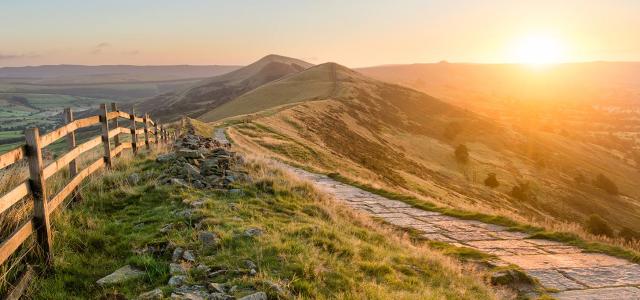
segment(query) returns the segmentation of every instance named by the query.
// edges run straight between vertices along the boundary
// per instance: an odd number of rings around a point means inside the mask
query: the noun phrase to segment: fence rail
[[[16,148],[0,155],[0,170],[24,160],[28,162],[30,177],[0,197],[0,213],[4,212],[26,196],[33,197],[33,216],[0,243],[0,265],[4,264],[11,255],[35,232],[37,236],[37,243],[44,255],[46,266],[52,263],[52,238],[49,219],[50,214],[58,208],[62,202],[74,193],[83,180],[98,170],[111,167],[113,158],[120,156],[127,149],[132,149],[133,155],[137,154],[140,144],[143,143],[148,150],[153,145],[166,143],[175,138],[175,134],[168,132],[165,127],[149,118],[148,114],[137,116],[133,110],[131,114],[117,109],[116,103],[112,103],[110,112],[106,104],[100,105],[100,115],[74,120],[71,108],[65,109],[64,113],[65,125],[44,135],[40,135],[38,128],[28,128],[25,132],[25,145]],[[66,137],[68,151],[54,161],[45,166],[43,162],[42,153],[43,148],[59,140]],[[55,195],[48,197],[46,180],[69,165],[70,181]],[[105,154],[82,170],[78,170],[76,160],[84,153],[102,144]],[[98,124],[102,124],[102,134],[89,139],[80,145],[76,145],[75,132],[79,129]],[[118,119],[129,119],[131,128],[121,127]],[[125,142],[119,140],[122,135],[131,135],[131,142]],[[143,123],[143,128],[137,129],[135,123]],[[110,145],[113,139],[115,146]],[[110,123],[115,125],[112,129]],[[138,137],[143,137],[143,142]]]

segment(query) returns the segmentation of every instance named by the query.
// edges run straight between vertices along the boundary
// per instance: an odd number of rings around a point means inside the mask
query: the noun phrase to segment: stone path
[[[324,175],[312,173],[283,164],[286,169],[311,182],[319,189],[334,196],[335,199],[355,209],[400,227],[417,229],[426,239],[448,243],[458,246],[471,248],[497,256],[500,263],[518,265],[531,276],[538,279],[545,288],[556,291],[551,295],[558,299],[613,299],[617,300],[640,299],[640,265],[625,260],[602,254],[581,252],[581,249],[550,240],[530,239],[525,233],[509,231],[504,227],[477,221],[460,219],[433,212],[414,208],[403,202],[386,198],[334,180]],[[227,142],[222,129],[218,129],[215,136],[223,142]]]

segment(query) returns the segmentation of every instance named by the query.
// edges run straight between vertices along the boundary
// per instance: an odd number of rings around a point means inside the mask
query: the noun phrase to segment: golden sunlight
[[[516,41],[513,50],[513,56],[516,63],[526,64],[534,66],[538,66],[559,63],[566,59],[565,55],[566,47],[560,40],[552,36],[544,35],[531,35]]]

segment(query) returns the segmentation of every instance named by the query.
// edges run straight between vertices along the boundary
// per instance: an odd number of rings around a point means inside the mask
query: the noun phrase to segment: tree
[[[464,163],[468,162],[469,158],[469,153],[468,149],[464,144],[460,144],[455,150],[455,156],[458,161]]]
[[[593,182],[593,185],[604,190],[608,193],[612,195],[618,195],[619,193],[618,187],[616,185],[613,181],[604,175],[602,174],[598,174],[596,178]]]
[[[613,231],[607,222],[598,215],[594,214],[587,219],[585,226],[587,231],[595,235],[613,236]]]
[[[518,182],[512,189],[510,193],[511,196],[517,199],[525,201],[533,200],[537,199],[531,188],[529,182]]]
[[[484,181],[484,184],[489,187],[494,188],[498,187],[500,184],[498,180],[497,179],[497,175],[494,173],[489,173],[487,177]]]

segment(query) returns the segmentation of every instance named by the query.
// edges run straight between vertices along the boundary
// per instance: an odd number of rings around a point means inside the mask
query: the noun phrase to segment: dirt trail
[[[316,174],[283,164],[282,166],[302,178],[309,181],[321,190],[334,196],[335,199],[355,209],[400,227],[417,229],[426,239],[444,242],[463,247],[468,247],[497,256],[500,263],[518,265],[531,276],[539,280],[545,288],[556,291],[551,295],[558,299],[613,299],[617,300],[640,299],[640,265],[618,258],[598,253],[584,253],[581,249],[554,241],[538,239],[530,239],[526,233],[509,231],[501,226],[447,216],[440,213],[414,208],[403,202],[386,198],[334,180],[324,175]],[[227,143],[223,129],[217,129],[215,138]]]

